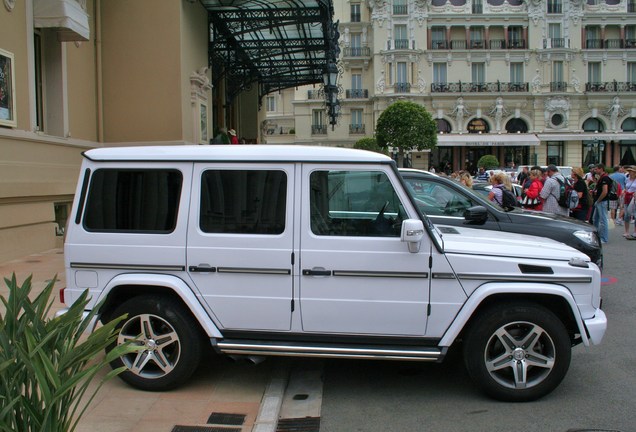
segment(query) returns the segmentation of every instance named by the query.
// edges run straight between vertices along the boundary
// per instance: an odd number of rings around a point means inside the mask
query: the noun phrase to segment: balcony
[[[352,23],[355,22],[361,22],[361,14],[357,13],[352,13],[350,18]]]
[[[326,135],[327,133],[327,126],[325,125],[312,125],[311,128],[311,134],[314,135]]]
[[[365,125],[363,124],[350,124],[349,127],[349,133],[352,134],[365,134]]]
[[[369,97],[368,94],[368,89],[347,89],[345,93],[346,100],[347,99],[366,99]]]
[[[343,57],[370,57],[371,55],[371,51],[370,47],[347,47],[343,49]]]
[[[567,91],[567,82],[550,82],[550,91],[553,92],[563,92]]]
[[[497,92],[512,92],[517,93],[524,92],[528,92],[529,84],[526,82],[517,82],[513,83],[509,82],[473,83],[459,81],[461,82],[447,83],[435,83],[431,84],[431,93],[456,93]]]
[[[407,39],[396,39],[392,42],[394,42],[394,49],[409,49],[409,40]]]
[[[559,2],[551,2],[549,1],[547,5],[547,13],[550,14],[561,14],[562,12],[562,4]]]
[[[570,41],[569,39],[561,38],[551,38],[547,39],[543,39],[543,47],[544,49],[559,48],[570,48]]]
[[[431,42],[431,50],[444,50],[448,49],[459,50],[466,50],[468,45],[472,49],[488,49],[492,50],[511,49],[526,49],[526,42],[523,40],[508,40],[506,46],[506,41],[503,39],[493,39],[486,41],[485,40],[479,41],[472,41],[468,44],[463,40],[454,40],[450,41],[440,40],[435,40]]]
[[[585,45],[586,49],[599,49],[603,48],[603,40],[599,39],[588,39],[585,41]]]
[[[308,99],[311,100],[324,100],[325,98],[324,91],[322,90],[308,90]]]
[[[612,81],[613,82],[604,82],[586,83],[585,90],[587,92],[609,92],[613,93],[618,92],[636,92],[636,83]]]
[[[620,39],[608,39],[604,41],[604,47],[608,49],[619,49],[624,48],[624,41]]]
[[[393,15],[408,15],[408,5],[393,5]]]
[[[409,83],[395,83],[394,86],[394,92],[399,93],[410,93],[411,84]]]

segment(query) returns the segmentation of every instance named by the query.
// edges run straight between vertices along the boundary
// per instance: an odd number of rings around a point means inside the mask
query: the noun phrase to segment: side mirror
[[[425,235],[424,226],[422,221],[418,219],[407,219],[402,222],[401,233],[401,241],[408,243],[409,252],[415,253],[419,252],[421,242]]]
[[[467,209],[464,213],[465,224],[481,225],[485,223],[488,218],[488,212],[486,208],[482,206],[474,206]]]

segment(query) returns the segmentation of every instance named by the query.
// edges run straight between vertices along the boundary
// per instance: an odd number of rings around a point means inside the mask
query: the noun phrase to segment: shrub
[[[388,155],[388,150],[385,148],[379,146],[376,139],[372,137],[365,137],[360,139],[352,146],[356,149],[366,150],[383,154]]]
[[[491,155],[483,155],[478,161],[477,166],[479,167],[483,167],[487,170],[489,169],[498,168],[499,166],[499,162],[497,158],[495,156]]]
[[[50,318],[52,302],[51,297],[56,276],[34,300],[29,299],[32,288],[30,276],[19,286],[14,273],[10,280],[5,278],[5,282],[9,289],[8,299],[0,295],[5,314],[0,314],[0,431],[7,432],[71,432],[75,429],[81,417],[103,383],[122,372],[125,368],[110,371],[93,391],[87,393],[89,385],[103,367],[120,355],[139,349],[131,345],[123,345],[112,350],[105,356],[100,356],[101,352],[117,339],[116,325],[124,316],[98,328],[88,336],[84,335],[94,320],[98,308],[94,308],[87,316],[82,318],[89,299],[87,291],[60,317]]]

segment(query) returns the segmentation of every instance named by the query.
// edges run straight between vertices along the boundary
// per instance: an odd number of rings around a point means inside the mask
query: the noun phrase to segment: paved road
[[[500,431],[541,432],[585,430],[603,430],[636,431],[636,263],[636,241],[628,241],[621,238],[622,226],[610,232],[611,241],[605,248],[605,278],[618,280],[603,287],[604,308],[609,320],[608,330],[602,345],[589,348],[575,346],[569,372],[562,384],[551,394],[539,401],[531,403],[504,403],[491,400],[479,393],[467,376],[460,356],[454,354],[442,364],[347,361],[325,361],[321,432],[385,431],[469,432],[482,431],[495,432]]]

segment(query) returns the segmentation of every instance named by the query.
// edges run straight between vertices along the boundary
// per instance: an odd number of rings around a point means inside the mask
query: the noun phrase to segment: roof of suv
[[[113,147],[88,150],[82,154],[90,160],[109,161],[197,161],[202,160],[225,161],[269,161],[346,162],[353,162],[388,163],[392,162],[391,158],[382,154],[361,150],[345,148],[294,145],[177,145],[173,146]]]

